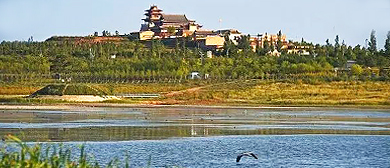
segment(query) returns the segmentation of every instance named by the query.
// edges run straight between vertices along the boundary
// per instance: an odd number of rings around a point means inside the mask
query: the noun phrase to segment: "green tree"
[[[230,40],[229,35],[230,34],[225,34],[224,36],[225,40],[223,48],[223,55],[228,56],[226,57],[231,57],[235,55],[236,53],[237,55],[237,46]]]
[[[327,39],[326,42],[326,46],[331,46],[331,45],[329,41],[329,39]]]
[[[263,51],[264,49],[263,53],[264,55],[270,53],[268,52],[272,51],[272,46],[268,40],[266,39],[263,44]]]
[[[378,51],[377,50],[377,42],[375,32],[376,34],[375,30],[372,30],[370,35],[370,39],[368,43],[369,46],[368,47],[369,51],[374,52]]]
[[[281,41],[282,37],[282,33],[281,30],[280,30],[277,35],[278,36],[276,49],[277,49],[278,52],[281,52],[283,44],[282,43],[282,39]]]
[[[358,76],[362,74],[363,73],[363,69],[360,65],[356,64],[355,64],[351,66],[351,72],[353,75],[357,75]]]
[[[170,35],[174,35],[176,31],[176,28],[172,26],[171,26],[167,28],[167,33]]]
[[[389,58],[390,56],[390,30],[387,34],[387,40],[386,38],[384,49],[385,47],[385,53]]]
[[[243,35],[239,38],[237,47],[240,49],[246,50],[250,50],[251,49],[250,42],[250,35]]]
[[[339,37],[340,36],[336,35],[335,42],[335,47],[336,51],[340,46],[339,41]]]
[[[51,72],[60,73],[65,73],[69,72],[68,70],[72,68],[72,62],[73,58],[70,55],[66,54],[57,54],[59,55],[55,55],[52,60],[51,59],[52,65],[50,66],[50,70]]]
[[[283,74],[291,73],[289,69],[290,67],[290,63],[287,61],[283,61],[280,66],[280,72]]]

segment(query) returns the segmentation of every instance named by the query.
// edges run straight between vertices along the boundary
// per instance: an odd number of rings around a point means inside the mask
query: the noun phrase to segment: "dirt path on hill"
[[[208,87],[212,86],[213,85],[208,85],[206,86],[196,87],[183,90],[177,91],[173,91],[166,94],[163,96],[170,97],[181,95],[185,93],[193,93],[205,88]]]
[[[219,85],[224,84],[234,83],[236,81],[234,81],[230,82],[220,83],[207,85],[205,86],[195,87],[183,90],[177,91],[173,91],[166,94],[163,96],[170,97],[181,95],[185,93],[192,93],[200,91],[201,89],[208,88],[210,87]]]

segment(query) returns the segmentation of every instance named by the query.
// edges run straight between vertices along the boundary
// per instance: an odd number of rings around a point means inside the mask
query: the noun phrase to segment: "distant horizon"
[[[131,2],[124,0],[116,0],[108,2],[103,0],[61,0],[53,1],[37,0],[33,1],[25,0],[1,0],[0,6],[0,41],[26,41],[32,36],[35,41],[43,41],[53,36],[87,36],[97,32],[101,35],[104,29],[114,34],[117,29],[120,34],[128,34],[139,30],[144,18],[144,10],[149,8],[153,4],[159,6],[166,14],[185,14],[189,19],[194,20],[208,30],[229,29],[236,29],[245,34],[255,35],[264,33],[275,34],[280,30],[287,35],[287,40],[300,41],[302,37],[307,42],[324,45],[327,38],[333,44],[337,34],[340,38],[340,43],[344,41],[348,46],[365,45],[365,40],[369,38],[372,30],[376,31],[378,49],[383,49],[386,36],[390,28],[390,0],[351,0],[339,1],[335,0],[323,1],[297,0],[293,2],[286,0],[273,1],[269,0],[260,1],[250,0],[245,0],[235,3],[228,3],[222,0],[207,1],[201,0],[196,3],[188,3],[176,0],[162,0],[157,3],[150,0],[139,2]]]

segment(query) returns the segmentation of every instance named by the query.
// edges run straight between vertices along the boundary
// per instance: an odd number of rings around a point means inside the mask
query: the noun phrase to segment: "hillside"
[[[67,36],[53,36],[46,40],[47,41],[65,42],[65,41],[69,42],[82,43],[94,43],[111,42],[122,42],[129,41],[128,37],[126,36],[89,36],[85,37]]]
[[[55,84],[51,85],[48,85],[41,89],[37,91],[30,95],[30,97],[35,97],[41,95],[60,95],[58,96],[67,95],[101,95],[99,96],[104,95],[106,94],[102,91],[85,84]]]

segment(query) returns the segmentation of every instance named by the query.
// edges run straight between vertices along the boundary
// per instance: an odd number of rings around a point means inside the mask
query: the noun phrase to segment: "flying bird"
[[[258,157],[256,156],[257,155],[252,152],[244,152],[240,154],[239,154],[236,159],[236,163],[237,161],[238,163],[243,156],[254,157],[256,159],[258,159]]]

